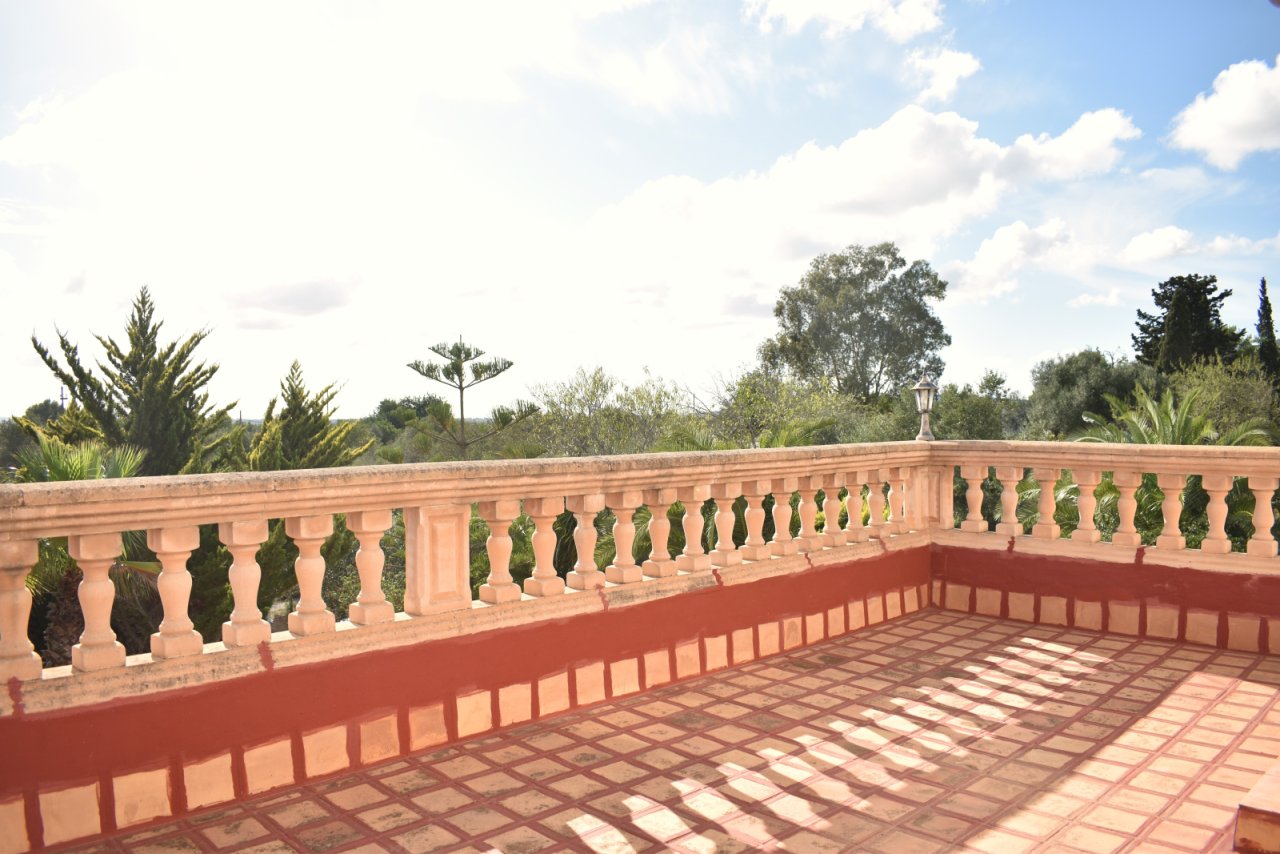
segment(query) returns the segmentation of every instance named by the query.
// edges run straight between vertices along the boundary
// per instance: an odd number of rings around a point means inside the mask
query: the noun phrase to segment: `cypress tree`
[[[1260,282],[1258,319],[1256,328],[1259,340],[1259,359],[1264,371],[1276,388],[1280,391],[1280,346],[1278,346],[1265,276]]]

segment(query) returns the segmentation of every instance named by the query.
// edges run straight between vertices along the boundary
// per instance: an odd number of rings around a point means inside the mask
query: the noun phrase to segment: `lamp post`
[[[924,375],[912,389],[915,395],[917,408],[921,416],[921,425],[919,434],[915,436],[916,440],[933,441],[935,438],[930,429],[929,416],[937,397],[938,389],[928,377]]]

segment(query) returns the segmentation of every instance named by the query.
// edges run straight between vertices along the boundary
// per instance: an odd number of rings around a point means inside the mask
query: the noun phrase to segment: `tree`
[[[1159,284],[1152,292],[1157,311],[1154,315],[1138,310],[1137,331],[1131,338],[1139,362],[1154,367],[1162,373],[1169,373],[1197,359],[1218,357],[1229,363],[1234,359],[1243,337],[1243,331],[1222,322],[1220,312],[1222,303],[1232,294],[1231,290],[1218,291],[1216,276],[1191,275],[1173,277]]]
[[[1086,427],[1082,413],[1106,411],[1108,394],[1122,399],[1130,396],[1139,382],[1149,387],[1158,385],[1158,377],[1151,368],[1128,359],[1117,358],[1092,348],[1040,362],[1032,368],[1033,389],[1029,399],[1028,437],[1061,437],[1075,433]]]
[[[407,366],[427,378],[455,389],[458,397],[458,415],[455,419],[448,404],[441,402],[429,408],[428,416],[453,446],[461,459],[468,459],[472,447],[490,437],[535,414],[538,407],[525,401],[516,401],[514,407],[497,407],[493,410],[490,423],[482,429],[481,434],[468,438],[465,408],[465,392],[470,388],[500,375],[513,366],[512,362],[504,358],[496,358],[486,361],[477,361],[486,353],[465,343],[460,339],[456,344],[440,343],[430,348],[431,352],[445,360],[444,364],[415,361]]]
[[[937,352],[952,342],[928,302],[944,299],[947,283],[939,278],[926,261],[915,260],[908,266],[893,243],[884,243],[871,247],[851,246],[842,252],[817,256],[796,287],[784,288],[774,309],[780,332],[761,346],[761,358],[772,367],[784,366],[801,379],[818,379],[831,384],[835,390],[867,403],[914,383],[922,374],[939,377],[944,365]]]
[[[628,386],[597,367],[590,372],[580,368],[568,382],[538,386],[532,389],[541,409],[539,416],[531,422],[533,439],[549,454],[555,456],[585,456],[649,452],[654,448],[678,419],[685,402],[682,394],[677,388],[651,376],[638,386]]]
[[[338,390],[331,384],[313,393],[307,391],[299,362],[294,361],[288,374],[281,384],[281,397],[270,400],[260,430],[254,437],[249,452],[249,469],[255,471],[288,470],[335,467],[350,465],[373,446],[374,439],[354,448],[349,445],[349,439],[358,422],[335,423],[332,419],[335,411],[331,404]],[[284,401],[278,413],[276,408],[279,401]]]
[[[1258,318],[1256,328],[1259,341],[1258,354],[1262,369],[1276,390],[1280,393],[1280,344],[1278,344],[1272,315],[1272,310],[1267,288],[1267,283],[1265,277],[1260,281]]]
[[[1252,423],[1273,428],[1280,423],[1280,398],[1262,367],[1258,355],[1242,355],[1228,365],[1220,359],[1196,361],[1170,377],[1170,386],[1180,398],[1187,399],[1194,395],[1202,414],[1208,418],[1219,432],[1228,433],[1243,423]]]
[[[959,389],[953,384],[947,385],[939,395],[935,411],[935,428],[939,438],[997,440],[1005,437],[1006,414],[1017,405],[1005,384],[1005,377],[994,371],[987,370],[976,389],[968,384]]]
[[[210,405],[206,388],[219,366],[193,362],[193,352],[208,334],[207,329],[194,333],[181,342],[159,343],[159,333],[164,323],[154,320],[155,307],[145,286],[140,291],[127,324],[125,346],[103,335],[95,336],[105,351],[107,364],[99,363],[100,377],[82,364],[77,347],[60,331],[57,338],[66,367],[33,335],[32,343],[39,357],[68,389],[73,399],[66,412],[41,427],[30,420],[22,424],[32,435],[43,432],[69,443],[99,439],[109,447],[132,445],[146,451],[140,475],[161,475],[206,469],[208,456],[230,444],[229,413],[234,403],[220,409]]]

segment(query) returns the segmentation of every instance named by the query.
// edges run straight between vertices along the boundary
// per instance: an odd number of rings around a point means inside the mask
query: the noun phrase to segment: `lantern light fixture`
[[[929,417],[937,398],[938,388],[927,375],[922,377],[912,389],[915,395],[917,408],[921,416],[921,422],[920,433],[914,438],[924,441],[933,441],[935,437],[931,431]]]

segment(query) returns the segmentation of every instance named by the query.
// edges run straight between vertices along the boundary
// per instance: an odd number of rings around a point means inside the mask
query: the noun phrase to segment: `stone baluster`
[[[705,552],[702,542],[704,524],[701,512],[703,503],[710,497],[710,486],[691,486],[678,489],[678,496],[684,507],[682,525],[685,538],[683,553],[676,558],[676,566],[680,571],[688,573],[706,571],[711,568],[711,558]]]
[[[904,469],[899,467],[895,467],[888,470],[889,490],[887,500],[890,517],[886,524],[886,528],[890,534],[898,534],[907,532],[909,527],[906,517],[906,481]]]
[[[1119,493],[1117,502],[1118,526],[1112,537],[1112,545],[1138,547],[1141,543],[1141,534],[1136,529],[1134,522],[1137,506],[1136,491],[1142,482],[1141,472],[1127,471],[1114,471],[1111,478]]]
[[[1035,468],[1032,472],[1040,487],[1038,510],[1038,520],[1031,531],[1033,537],[1055,540],[1061,537],[1061,527],[1055,522],[1056,502],[1056,482],[1060,474],[1060,469],[1054,468]]]
[[[1208,531],[1200,546],[1200,550],[1206,554],[1226,554],[1231,552],[1231,542],[1225,531],[1225,524],[1228,513],[1226,498],[1233,485],[1233,478],[1229,475],[1203,475],[1202,485],[1209,498],[1207,510]]]
[[[954,483],[958,468],[952,464],[933,468],[934,473],[932,500],[935,527],[940,530],[954,530],[955,526],[954,507]]]
[[[115,593],[115,587],[109,576],[109,570],[121,553],[121,536],[117,533],[73,536],[68,538],[68,552],[82,570],[83,578],[78,587],[78,597],[84,621],[84,629],[77,644],[73,646],[71,653],[73,669],[81,671],[92,671],[124,666],[126,653],[124,646],[118,642],[110,622]]]
[[[1264,557],[1276,557],[1278,552],[1278,543],[1270,531],[1275,523],[1274,511],[1272,505],[1272,498],[1280,484],[1280,478],[1250,476],[1248,480],[1249,486],[1255,498],[1253,517],[1254,532],[1247,545],[1247,554]]]
[[[747,506],[744,515],[747,535],[743,545],[739,550],[743,559],[749,561],[765,560],[769,558],[770,550],[763,536],[763,528],[766,516],[763,506],[764,496],[771,491],[771,483],[768,479],[743,482],[742,487]]]
[[[882,472],[876,468],[866,472],[866,478],[868,485],[868,504],[869,516],[867,525],[869,539],[884,540],[889,533],[885,517],[886,501],[884,493],[884,482]]]
[[[572,570],[567,575],[566,582],[569,587],[580,590],[594,589],[603,586],[605,580],[604,575],[597,567],[594,554],[597,538],[595,519],[597,515],[605,506],[603,493],[569,497],[566,501],[567,509],[574,514],[576,525],[573,536],[577,554],[577,560]]]
[[[836,547],[844,545],[848,540],[844,530],[840,527],[839,520],[842,505],[839,495],[844,476],[839,474],[829,474],[824,479],[824,500],[823,505],[824,525],[822,533],[822,542],[825,547]]]
[[[867,542],[868,538],[868,532],[863,523],[862,516],[863,508],[862,485],[864,481],[864,472],[849,472],[846,485],[847,494],[845,499],[847,516],[845,530],[846,542],[853,543]]]
[[[0,541],[0,683],[13,679],[26,680],[40,678],[42,670],[42,661],[28,638],[28,628],[32,599],[26,585],[27,577],[39,558],[37,540],[20,540],[16,541]]]
[[[189,600],[192,587],[192,578],[187,568],[187,561],[190,555],[199,545],[199,530],[196,526],[153,529],[147,532],[148,547],[156,554],[162,568],[157,585],[163,609],[163,618],[158,632],[152,634],[150,642],[152,656],[156,659],[169,659],[202,653],[204,639],[194,629],[194,625],[188,614]]]
[[[615,515],[613,534],[615,546],[615,556],[613,562],[605,568],[605,579],[611,583],[621,584],[639,582],[643,576],[641,568],[635,562],[633,551],[636,530],[634,522],[635,509],[643,502],[643,496],[637,489],[608,494],[605,498],[606,505],[612,509]]]
[[[735,482],[712,485],[712,497],[716,503],[714,522],[717,536],[716,545],[710,556],[712,565],[718,567],[726,567],[741,564],[743,557],[733,542],[733,534],[736,520],[733,506],[738,496],[742,494],[742,484]]]
[[[816,529],[816,520],[818,505],[815,494],[824,486],[820,476],[806,476],[799,479],[800,500],[797,509],[800,520],[800,530],[796,539],[801,553],[820,551],[823,547],[823,539]]]
[[[553,525],[556,519],[566,508],[562,497],[542,497],[524,500],[524,509],[534,522],[534,532],[531,539],[534,556],[534,566],[531,577],[524,580],[524,593],[538,597],[563,594],[566,582],[558,576],[554,564],[554,555],[557,539]]]
[[[381,546],[382,537],[392,524],[392,515],[389,509],[379,510],[362,511],[346,514],[346,525],[356,537],[359,544],[355,559],[360,585],[357,601],[349,605],[348,616],[350,622],[356,625],[371,625],[394,620],[394,606],[385,598],[382,583],[385,555]]]
[[[666,577],[676,574],[676,563],[671,557],[668,546],[670,529],[670,521],[667,514],[670,507],[677,499],[677,492],[674,488],[646,489],[643,493],[644,502],[651,512],[648,528],[651,544],[650,557],[641,565],[645,577],[657,578]]]
[[[995,469],[996,476],[1001,484],[1002,490],[1000,498],[1001,510],[1001,521],[996,524],[995,530],[998,535],[1015,537],[1023,535],[1023,528],[1018,519],[1017,514],[1018,498],[1017,485],[1022,480],[1023,468],[1015,466],[1000,466]]]
[[[232,564],[228,573],[228,580],[232,590],[234,606],[229,620],[223,623],[221,632],[224,645],[228,647],[252,646],[270,639],[271,630],[256,602],[262,573],[256,558],[258,551],[269,535],[267,520],[248,520],[221,523],[219,527],[219,537],[232,556]]]
[[[299,589],[299,600],[295,610],[288,615],[288,629],[293,635],[304,636],[335,631],[335,615],[326,608],[322,595],[325,561],[320,552],[324,542],[333,532],[333,519],[330,514],[316,516],[292,517],[285,520],[285,532],[294,542],[299,552],[294,567]]]
[[[480,601],[490,604],[498,604],[521,600],[521,588],[513,581],[509,566],[513,545],[510,533],[510,527],[520,512],[520,502],[514,498],[477,502],[477,513],[488,525],[490,533],[486,541],[486,549],[491,570],[485,583],[478,590]]]
[[[1180,531],[1180,518],[1182,503],[1182,491],[1186,484],[1186,476],[1182,474],[1157,473],[1157,484],[1163,493],[1162,512],[1164,523],[1162,533],[1157,537],[1156,544],[1157,549],[1180,550],[1185,548],[1185,540]]]
[[[774,535],[770,544],[770,553],[775,556],[785,556],[797,553],[800,545],[793,537],[790,530],[792,514],[791,497],[798,487],[798,478],[786,477],[772,480],[771,489],[774,499],[774,505],[772,513],[774,524]]]
[[[967,503],[967,514],[960,527],[963,532],[978,533],[988,531],[988,525],[982,515],[982,503],[983,499],[982,484],[988,473],[988,467],[976,465],[961,465],[961,476],[967,483],[966,497]]]
[[[1073,470],[1073,476],[1078,488],[1078,506],[1079,524],[1071,536],[1073,541],[1094,543],[1099,541],[1101,536],[1095,524],[1096,500],[1095,493],[1101,479],[1101,472],[1097,470]]]

